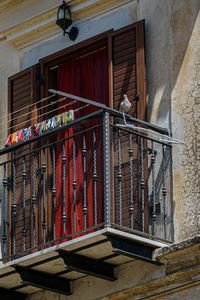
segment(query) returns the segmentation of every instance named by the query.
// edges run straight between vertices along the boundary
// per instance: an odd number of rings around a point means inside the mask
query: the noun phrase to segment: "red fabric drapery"
[[[64,92],[79,96],[108,105],[108,70],[107,47],[87,55],[67,62],[59,66],[58,73],[58,89]],[[65,153],[66,159],[65,178],[66,225],[65,230],[67,235],[75,233],[74,226],[76,227],[76,233],[84,229],[83,198],[83,186],[84,182],[83,171],[83,159],[82,155],[83,137],[80,136],[75,138],[76,149],[75,154],[76,169],[75,173],[76,179],[76,204],[74,208],[73,199],[73,139],[70,139],[65,142]],[[93,133],[91,131],[86,134],[86,146],[87,152],[86,163],[86,170],[87,178],[86,182],[87,190],[87,228],[91,228],[94,224],[93,175]],[[63,223],[62,219],[63,213],[63,184],[62,180],[63,170],[62,162],[63,150],[63,146],[60,142],[57,147],[56,174],[56,239],[63,237]],[[103,223],[103,172],[102,141],[102,134],[98,128],[96,132],[97,145],[96,143],[97,156],[97,169],[98,175],[97,190],[98,200],[97,204],[98,216],[97,220],[98,224]],[[94,123],[86,122],[80,126],[73,129],[66,130],[64,134],[59,134],[58,139],[71,136],[76,132],[82,129],[90,128]],[[76,119],[98,109],[90,106],[74,114]],[[75,109],[86,104],[81,103],[77,103],[72,107],[67,106],[67,110],[72,108]],[[66,103],[71,100],[67,99]],[[59,104],[62,106],[63,102]],[[74,218],[74,212],[76,217]]]

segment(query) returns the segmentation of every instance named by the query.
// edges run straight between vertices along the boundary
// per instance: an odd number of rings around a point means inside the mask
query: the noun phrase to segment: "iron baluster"
[[[52,190],[53,206],[53,238],[55,241],[55,206],[56,190],[56,161],[55,156],[56,158],[56,152],[55,145],[53,145],[53,159],[52,157],[53,161],[53,185]]]
[[[7,241],[7,237],[6,222],[6,204],[8,203],[7,190],[7,183],[8,185],[7,179],[6,168],[6,164],[4,164],[4,168],[3,185],[3,191],[4,189],[3,196],[3,234],[2,238],[3,244],[3,258],[5,258],[7,253],[6,245]]]
[[[83,139],[83,146],[82,150],[83,162],[83,175],[84,179],[83,192],[84,200],[83,207],[84,223],[84,229],[88,228],[87,227],[87,211],[88,213],[87,204],[87,196],[86,179],[86,158],[87,154],[86,143],[86,139],[84,134]]]
[[[46,220],[46,192],[45,184],[46,182],[45,183],[46,175],[46,171],[45,154],[45,147],[43,150],[43,161],[42,166],[43,178],[42,176],[43,180],[43,220],[42,224],[43,232],[43,243],[45,243],[45,239],[46,225],[47,227]]]
[[[32,168],[33,175],[32,173],[33,177],[33,191],[32,198],[33,214],[33,247],[35,247],[36,243],[36,235],[35,220],[35,213],[36,197],[36,193],[35,189],[36,191],[35,176],[35,169],[36,171],[35,164],[35,154],[34,152],[32,156],[33,164],[33,170]]]
[[[74,219],[74,232],[76,232],[76,184],[77,186],[76,179],[76,151],[75,138],[73,138],[73,180],[72,184],[73,190],[73,203]]]
[[[165,166],[165,147],[166,146],[162,145],[162,152],[163,156],[162,163],[162,167],[163,183],[162,193],[163,197],[163,203],[164,219],[164,236],[165,240],[167,238],[167,234],[166,229],[167,231],[166,224],[166,198],[167,194],[166,185],[165,177],[166,173]]]
[[[62,182],[63,198],[63,209],[62,214],[63,230],[63,236],[67,235],[66,234],[66,218],[67,220],[66,213],[66,201],[65,184],[65,167],[66,163],[65,148],[65,142],[63,142],[62,146],[63,150],[62,161]]]
[[[95,129],[93,129],[93,184],[94,200],[94,215],[95,227],[97,224],[97,180],[98,176],[97,175],[96,158],[96,138]]]
[[[110,227],[111,225],[111,213],[110,194],[110,130],[109,117],[109,113],[107,112],[105,112],[103,116],[103,132],[104,160],[104,215],[105,225],[106,227]]]
[[[144,190],[145,186],[144,177],[144,156],[143,141],[143,137],[141,137],[140,140],[140,146],[141,162],[141,180],[140,184],[141,188],[141,212],[142,228],[143,233],[144,231]]]
[[[155,192],[155,154],[154,147],[154,143],[152,140],[152,147],[151,160],[152,176],[152,201],[153,205],[152,220],[153,221],[152,232],[153,236],[155,233],[155,224],[157,216],[156,213],[156,209]]]
[[[26,202],[25,204],[26,200],[26,174],[25,161],[25,157],[23,157],[23,169],[22,173],[23,187],[23,226],[22,230],[23,244],[23,249],[24,251],[26,247],[25,246],[26,231],[25,224],[25,220],[26,216],[25,214],[26,206]]]
[[[122,186],[122,181],[121,164],[121,149],[120,132],[122,131],[118,130],[118,165],[119,163],[118,170],[118,176],[119,192],[119,225],[122,225],[122,189],[121,184]]]
[[[133,155],[132,138],[132,134],[129,134],[129,154],[130,170],[130,201],[129,208],[131,224],[131,228],[133,229],[133,216],[134,212],[133,199],[133,168],[132,163],[133,165],[132,160]]]
[[[12,152],[12,180],[13,196],[13,200],[11,210],[11,215],[12,221],[11,219],[12,227],[12,242],[11,240],[12,246],[12,255],[15,255],[15,231],[16,213],[16,177],[15,160],[15,154],[16,153]]]

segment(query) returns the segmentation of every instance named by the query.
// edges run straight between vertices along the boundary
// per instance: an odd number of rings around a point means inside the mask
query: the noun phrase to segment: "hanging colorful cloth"
[[[46,132],[47,131],[51,130],[66,124],[74,120],[74,113],[73,109],[68,111],[64,112],[53,117],[49,119],[36,124],[24,129],[22,129],[16,132],[9,135],[7,139],[6,144],[8,146],[16,144],[16,143],[28,140],[33,137],[36,136],[40,135]]]

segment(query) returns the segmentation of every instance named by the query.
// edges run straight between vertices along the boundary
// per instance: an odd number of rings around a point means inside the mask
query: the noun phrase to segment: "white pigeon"
[[[128,99],[127,95],[124,95],[124,99],[123,100],[120,104],[120,106],[119,111],[121,112],[128,113],[132,106],[132,105]]]

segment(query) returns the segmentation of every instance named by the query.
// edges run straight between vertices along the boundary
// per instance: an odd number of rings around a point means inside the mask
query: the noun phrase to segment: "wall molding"
[[[7,28],[0,32],[0,42],[5,41],[12,43],[18,50],[37,44],[50,37],[55,36],[60,32],[61,34],[61,29],[55,24],[57,13],[58,5],[32,17],[24,20]],[[91,0],[72,0],[68,2],[71,7],[72,17],[75,23],[78,24],[89,19],[91,19],[127,4],[136,0]],[[0,13],[5,7],[9,8],[12,4],[14,0],[4,0],[0,7]],[[19,0],[20,4],[23,1]]]

